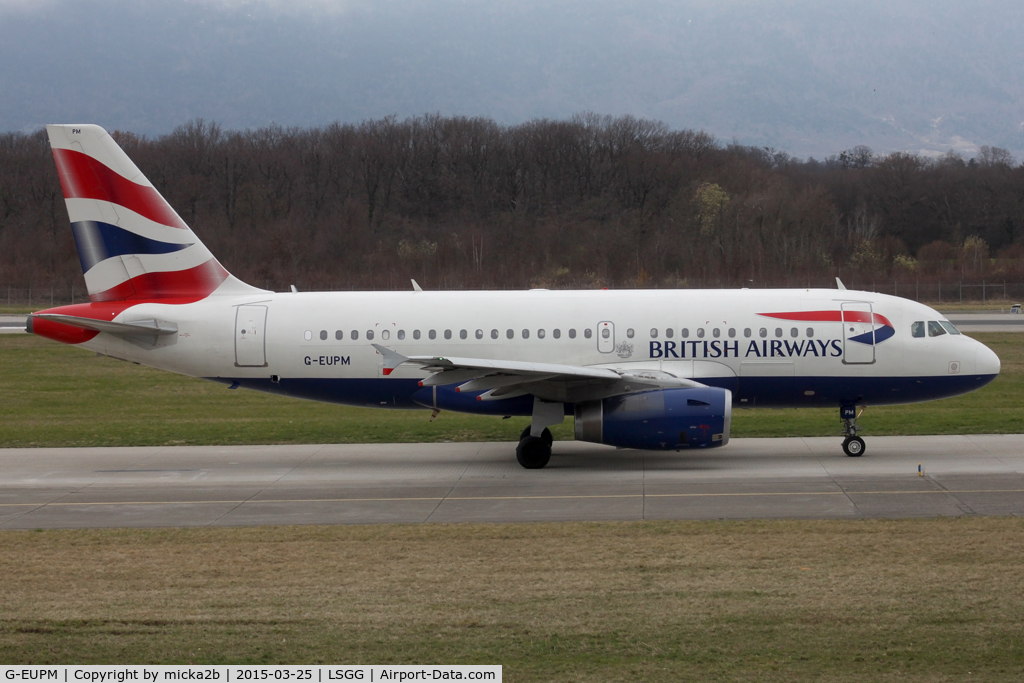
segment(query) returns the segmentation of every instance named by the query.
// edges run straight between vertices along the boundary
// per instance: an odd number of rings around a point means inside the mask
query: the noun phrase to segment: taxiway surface
[[[515,463],[512,443],[486,443],[19,449],[0,449],[0,528],[164,527],[168,526],[676,519],[916,517],[1024,514],[1024,435],[868,437],[868,454],[860,458],[843,457],[838,438],[734,439],[727,447],[710,451],[669,453],[620,450],[578,442],[557,443],[550,466],[542,470],[524,470]]]

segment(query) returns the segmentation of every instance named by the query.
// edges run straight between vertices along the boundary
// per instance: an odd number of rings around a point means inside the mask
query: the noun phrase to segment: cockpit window
[[[928,327],[928,333],[929,337],[935,337],[940,336],[946,334],[946,330],[936,321],[928,321],[927,325]]]
[[[923,321],[916,321],[911,324],[911,329],[912,337],[917,338],[921,338],[925,337],[925,325]]]
[[[951,335],[960,335],[961,333],[951,322],[947,321],[939,321],[940,325]]]

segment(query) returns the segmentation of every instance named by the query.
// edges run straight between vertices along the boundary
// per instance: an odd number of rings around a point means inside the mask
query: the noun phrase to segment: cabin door
[[[872,304],[865,302],[843,302],[841,306],[843,326],[843,363],[848,364],[871,364],[875,362],[875,325],[873,321],[873,315]]]

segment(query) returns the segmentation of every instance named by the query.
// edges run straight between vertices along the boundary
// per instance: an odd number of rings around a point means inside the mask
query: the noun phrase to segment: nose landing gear
[[[859,415],[856,410],[856,406],[843,406],[840,410],[840,416],[843,423],[843,427],[842,431],[845,438],[842,445],[844,453],[850,457],[860,457],[864,453],[866,448],[864,440],[856,434],[862,429],[855,423]],[[864,413],[862,409],[860,414]]]

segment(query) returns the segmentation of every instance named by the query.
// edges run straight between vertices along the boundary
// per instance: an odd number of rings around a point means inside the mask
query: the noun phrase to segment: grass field
[[[546,524],[0,532],[0,661],[7,663],[500,663],[508,681],[720,681],[725,680],[1020,681],[1024,668],[1024,519],[977,518],[903,521],[811,521]]]
[[[0,337],[0,447],[308,443],[420,442],[496,440],[515,441],[529,419],[481,417],[444,412],[432,423],[428,411],[388,411],[347,407],[296,400],[243,390],[230,391],[224,386],[110,359],[30,335],[8,334]],[[973,334],[996,351],[1002,360],[1001,377],[982,390],[960,397],[917,405],[870,408],[860,420],[866,435],[968,433],[1024,433],[1024,334]],[[817,436],[838,434],[837,409],[780,410],[736,410],[732,436]],[[553,428],[556,439],[572,439],[572,420]]]

